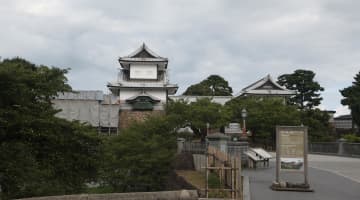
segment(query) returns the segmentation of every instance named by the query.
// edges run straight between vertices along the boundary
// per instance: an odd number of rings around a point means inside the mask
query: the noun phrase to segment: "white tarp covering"
[[[66,92],[63,93],[59,92],[57,97],[56,98],[56,99],[71,100],[95,100],[102,101],[104,97],[104,95],[102,91],[85,91],[86,90],[82,91]]]
[[[105,95],[100,91],[81,91],[78,93],[67,93],[61,94],[52,101],[56,109],[60,109],[63,110],[56,114],[57,117],[63,118],[69,120],[78,120],[82,122],[85,122],[95,127],[101,126],[104,127],[118,127],[119,106],[116,102],[116,97],[109,95]]]
[[[59,109],[63,110],[56,114],[57,117],[63,118],[71,121],[74,120],[78,120],[82,122],[86,122],[93,126],[99,126],[99,105],[100,105],[98,101],[84,100],[55,100],[53,101],[55,109]]]
[[[105,127],[118,127],[119,108],[119,105],[113,105],[107,104],[109,105],[102,104],[100,108],[100,126]]]

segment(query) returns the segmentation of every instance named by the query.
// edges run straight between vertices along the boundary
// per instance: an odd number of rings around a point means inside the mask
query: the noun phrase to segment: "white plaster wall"
[[[141,93],[143,90],[141,89],[122,89],[120,92],[120,97],[119,95],[120,103],[120,109],[123,110],[131,110],[132,108],[132,106],[130,104],[126,103],[126,99],[127,99],[136,95],[141,94]],[[145,92],[150,95],[155,97],[161,100],[160,102],[155,104],[154,106],[154,110],[164,110],[164,106],[166,103],[167,98],[165,90],[159,89],[155,90],[155,89],[148,90],[144,89]]]
[[[127,89],[122,89],[121,88],[119,97],[120,101],[124,101],[129,98],[139,94],[143,91],[143,89],[133,89],[125,90]],[[150,95],[155,97],[161,100],[161,102],[166,102],[166,91],[164,90],[148,90],[144,89],[145,92]]]
[[[146,91],[147,93],[160,99],[161,99],[162,102],[166,102],[166,91],[164,90],[160,91],[162,90],[158,91],[160,90],[149,90],[151,91]]]
[[[130,67],[130,78],[133,79],[157,79],[157,67],[156,65],[142,64],[131,64]]]

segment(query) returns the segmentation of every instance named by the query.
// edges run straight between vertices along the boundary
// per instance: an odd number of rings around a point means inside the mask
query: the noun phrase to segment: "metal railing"
[[[318,153],[333,154],[337,154],[338,152],[339,147],[339,143],[335,142],[322,142],[320,143],[310,143],[308,147],[309,147],[309,152],[314,153]]]
[[[185,152],[190,152],[194,154],[205,154],[206,150],[206,145],[205,143],[197,142],[190,142],[186,141],[185,143],[184,141],[184,145],[182,151]]]
[[[360,156],[360,143],[344,143],[343,146],[343,153],[344,155],[355,156]]]
[[[244,152],[248,150],[248,143],[246,142],[227,142],[226,147],[226,153],[232,156],[237,157],[241,157],[242,160],[246,160],[247,158]],[[182,152],[190,152],[194,154],[205,154],[206,150],[206,143],[196,142],[192,142],[186,141],[183,146],[182,148]],[[210,144],[213,145],[213,144],[214,143]]]
[[[330,154],[334,155],[345,156],[353,156],[360,157],[360,143],[356,143],[338,142],[323,142],[319,143],[309,143],[308,147],[310,153]]]

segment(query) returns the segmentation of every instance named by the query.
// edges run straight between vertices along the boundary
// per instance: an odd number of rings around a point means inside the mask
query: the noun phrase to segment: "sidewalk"
[[[244,170],[243,174],[249,176],[250,181],[251,199],[254,200],[275,200],[279,199],[294,200],[339,200],[343,199],[350,200],[360,200],[360,159],[333,156],[309,155],[309,181],[311,188],[316,191],[311,193],[301,192],[294,192],[274,191],[269,188],[272,183],[275,179],[275,165],[274,158],[270,164],[270,168],[248,169]],[[281,173],[281,179],[296,182],[302,182],[304,177],[300,174],[288,173]],[[345,177],[350,177],[350,179]]]

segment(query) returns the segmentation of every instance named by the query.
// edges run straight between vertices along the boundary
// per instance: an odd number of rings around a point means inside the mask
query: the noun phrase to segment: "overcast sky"
[[[322,94],[324,99],[321,108],[335,110],[340,114],[348,112],[340,103],[341,96],[338,90],[351,85],[353,78],[360,70],[360,1],[332,0],[266,0],[260,1],[250,0],[244,1],[208,0],[196,1],[154,0],[132,1],[102,0],[0,0],[0,55],[3,59],[18,56],[35,63],[71,69],[68,78],[74,90],[102,90],[107,93],[106,82],[115,80],[119,65],[116,59],[120,56],[126,56],[136,49],[144,42],[156,53],[169,59],[170,82],[179,84],[179,95],[191,84],[198,83],[211,74],[218,74],[228,80],[235,93],[246,86],[270,73],[275,78],[282,74],[291,73],[297,69],[313,70],[316,74],[316,80],[326,89]]]

